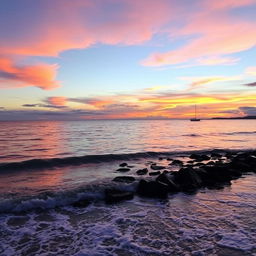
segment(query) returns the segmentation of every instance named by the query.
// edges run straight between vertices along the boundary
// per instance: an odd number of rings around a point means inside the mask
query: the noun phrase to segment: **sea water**
[[[181,193],[172,195],[166,200],[159,200],[136,197],[132,200],[113,205],[104,204],[104,188],[115,187],[134,191],[140,178],[136,174],[136,170],[147,167],[153,162],[166,166],[169,170],[176,171],[180,167],[168,165],[167,157],[188,161],[188,157],[191,152],[208,152],[212,150],[240,150],[255,149],[256,129],[256,120],[206,120],[195,123],[184,120],[106,120],[100,121],[52,122],[0,122],[0,255],[153,255],[256,255],[256,208],[255,204],[256,194],[256,174],[245,174],[240,179],[232,181],[232,185],[220,190],[201,189],[194,196]],[[130,172],[125,174],[137,178],[134,183],[126,185],[119,184],[112,181],[118,174],[119,164],[125,161],[132,167]],[[72,203],[82,199],[93,201],[90,205],[84,208],[73,207]]]

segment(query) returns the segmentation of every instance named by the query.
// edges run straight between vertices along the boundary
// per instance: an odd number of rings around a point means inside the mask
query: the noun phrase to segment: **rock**
[[[193,168],[181,168],[175,175],[174,183],[175,181],[175,183],[180,185],[182,191],[189,192],[201,187],[202,185],[202,180],[198,174],[197,174]]]
[[[82,199],[84,200],[80,200],[78,201],[73,203],[72,206],[75,207],[82,208],[86,207],[91,203],[86,199]]]
[[[159,161],[163,160],[163,157],[159,157],[158,160],[161,160]]]
[[[130,168],[120,168],[115,171],[119,172],[126,172],[130,171]]]
[[[220,165],[210,166],[205,166],[204,169],[207,173],[207,177],[202,181],[208,186],[209,182],[212,185],[216,183],[221,183],[230,182],[233,178],[237,178],[241,176],[242,174],[240,171],[233,169],[232,165],[228,164],[218,164]]]
[[[122,163],[118,166],[123,167],[125,167],[129,164],[125,163]]]
[[[164,174],[160,174],[156,179],[156,181],[166,184],[168,187],[168,191],[171,192],[176,192],[180,191],[180,189],[178,185],[174,183],[174,181],[167,176],[167,175],[163,173]]]
[[[123,191],[116,189],[106,189],[105,192],[105,202],[108,203],[116,203],[125,200],[129,200],[133,199],[134,194],[132,193],[134,192]]]
[[[131,183],[135,181],[135,178],[130,176],[120,176],[116,177],[112,180],[116,182]]]
[[[173,161],[173,159],[171,158],[167,158],[168,161]]]
[[[165,184],[161,182],[157,181],[150,181],[148,182],[144,180],[141,180],[138,185],[137,189],[137,193],[141,196],[149,197],[154,198],[167,198],[168,194],[168,186]]]
[[[212,159],[210,157],[206,155],[192,154],[191,153],[190,158],[195,160],[196,161],[206,161]]]
[[[173,160],[172,163],[168,164],[171,165],[183,165],[183,162],[180,160]]]
[[[148,169],[146,168],[142,169],[140,169],[135,172],[139,175],[144,175],[148,173]]]
[[[189,158],[194,159],[199,159],[200,157],[200,155],[196,154],[191,154],[189,157]]]
[[[223,156],[222,155],[218,153],[213,152],[212,154],[211,152],[211,157],[215,158],[219,158]]]
[[[155,164],[151,164],[150,168],[154,170],[161,170],[166,168],[163,166],[159,166]]]
[[[156,172],[149,172],[150,177],[151,176],[155,176],[160,174],[162,172],[158,171],[154,171]]]

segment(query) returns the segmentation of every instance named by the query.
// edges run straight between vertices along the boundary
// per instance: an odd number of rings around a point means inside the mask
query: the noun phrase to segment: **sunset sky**
[[[0,120],[59,120],[133,118],[191,118],[196,103],[200,118],[209,118],[219,116],[233,116],[256,115],[256,0],[74,0],[0,0]]]

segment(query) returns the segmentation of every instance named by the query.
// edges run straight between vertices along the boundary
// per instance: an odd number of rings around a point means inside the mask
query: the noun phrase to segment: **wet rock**
[[[211,157],[215,158],[219,158],[223,156],[222,155],[218,153],[214,152],[212,154],[211,152]]]
[[[200,158],[200,155],[196,154],[191,154],[189,157],[189,158],[194,159],[195,159],[195,160]]]
[[[129,164],[125,163],[122,163],[118,166],[123,167],[125,167]]]
[[[133,192],[124,191],[116,189],[106,189],[105,192],[105,202],[108,203],[115,203],[126,200],[130,200],[133,199],[134,195]]]
[[[154,170],[161,170],[166,168],[164,166],[160,166],[155,164],[151,164],[150,168]]]
[[[191,153],[190,158],[195,160],[196,161],[206,161],[212,159],[210,157],[206,155],[192,154]]]
[[[154,171],[156,172],[149,172],[150,177],[151,176],[155,176],[160,174],[162,172],[158,171]]]
[[[178,185],[174,183],[174,181],[165,174],[163,173],[159,175],[156,179],[156,181],[166,184],[168,187],[168,191],[171,192],[176,192],[180,191],[180,189]]]
[[[140,169],[135,172],[139,175],[144,175],[148,173],[148,169],[146,168],[142,168],[144,169]]]
[[[131,183],[135,181],[135,178],[130,176],[120,176],[116,177],[112,180],[116,182]]]
[[[150,181],[148,182],[144,180],[141,180],[138,185],[137,189],[137,193],[141,196],[149,197],[154,198],[166,198],[168,195],[168,186],[165,184],[161,182],[157,181]]]
[[[230,182],[232,179],[240,177],[242,174],[239,170],[235,170],[230,164],[217,164],[213,166],[205,166],[204,169],[207,173],[207,179],[203,180],[206,184],[211,183],[211,185],[215,183]]]
[[[168,164],[171,165],[183,165],[183,162],[180,160],[173,160],[172,163]]]
[[[171,158],[167,158],[167,161],[173,161],[173,159]]]
[[[124,168],[120,168],[115,171],[119,172],[126,172],[130,171],[130,168],[126,168],[122,167]]]
[[[175,175],[175,177],[174,182],[180,186],[182,191],[189,192],[201,187],[202,185],[202,180],[198,174],[197,174],[193,168],[181,168]]]
[[[82,208],[87,207],[90,203],[90,201],[85,199],[81,200],[78,201],[73,203],[72,205],[73,207]]]

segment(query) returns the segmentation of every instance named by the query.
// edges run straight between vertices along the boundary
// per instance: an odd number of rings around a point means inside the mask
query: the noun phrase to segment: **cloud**
[[[239,110],[241,110],[245,115],[252,116],[256,116],[256,107],[252,107],[246,106],[244,107],[240,107]]]
[[[22,107],[31,108],[47,108],[60,109],[64,109],[67,107],[65,106],[59,105],[43,104],[39,103],[37,104],[23,104]]]
[[[256,76],[256,67],[248,67],[245,71],[245,72],[247,75]]]
[[[196,61],[198,65],[203,65],[207,66],[216,65],[233,65],[237,63],[240,59],[238,58],[230,57],[226,57],[213,56],[209,57],[206,57],[200,58]]]
[[[51,105],[60,106],[65,106],[67,103],[67,98],[62,96],[59,96],[55,97],[48,97],[47,102],[51,104]]]
[[[179,48],[167,52],[155,53],[152,54],[142,62],[143,65],[148,66],[153,66],[174,65],[182,63],[192,62],[196,63],[204,58],[208,59],[215,58],[218,56],[219,60],[215,60],[216,64],[224,64],[233,60],[227,60],[226,55],[247,50],[255,46],[256,42],[256,34],[251,32],[255,30],[256,25],[255,21],[239,18],[231,13],[230,10],[234,7],[240,7],[255,3],[255,1],[236,1],[240,3],[235,5],[235,1],[221,1],[225,4],[218,4],[220,1],[204,1],[208,4],[202,4],[196,13],[195,11],[187,12],[188,15],[179,29],[170,30],[170,33],[173,38],[187,38],[187,43]],[[205,65],[213,65],[215,61],[206,61]],[[216,4],[210,4],[213,2],[219,2]],[[221,57],[223,61],[219,61]]]
[[[78,0],[74,1],[66,0],[45,0],[40,2],[40,6],[36,1],[23,0],[23,5],[19,4],[20,0],[13,0],[12,3],[5,3],[2,15],[2,22],[6,27],[0,34],[1,39],[0,46],[3,54],[12,54],[42,56],[55,56],[66,50],[86,48],[98,43],[111,44],[122,44],[127,45],[140,44],[152,38],[153,34],[165,24],[172,19],[172,16],[175,12],[175,5],[171,2],[164,0],[142,0],[138,1],[122,0],[118,1],[114,0]],[[18,12],[21,14],[13,16],[11,22],[9,16],[4,13],[4,9],[8,9],[13,12]],[[9,31],[18,31],[10,35]]]
[[[252,87],[256,87],[256,82],[254,82],[250,83],[244,84],[245,86]]]
[[[194,89],[198,87],[204,86],[204,85],[213,83],[218,82],[236,81],[240,79],[240,76],[229,77],[221,76],[206,76],[204,77],[180,77],[180,79],[191,82],[190,83],[188,89],[189,90]]]
[[[60,85],[58,81],[55,81],[56,72],[58,67],[57,65],[42,64],[34,65],[21,66],[15,65],[11,59],[5,58],[0,58],[0,88],[11,88],[22,87],[35,86],[41,89],[46,90],[50,90],[59,87]]]

